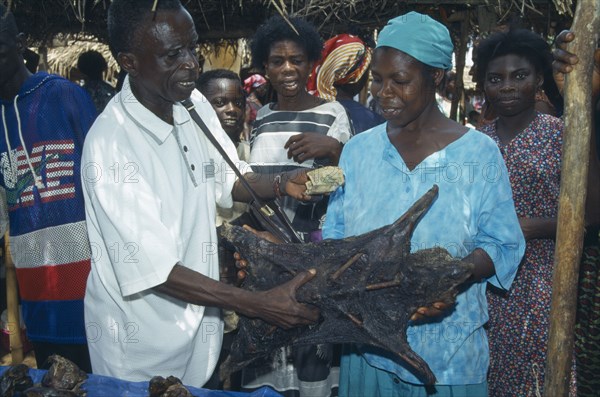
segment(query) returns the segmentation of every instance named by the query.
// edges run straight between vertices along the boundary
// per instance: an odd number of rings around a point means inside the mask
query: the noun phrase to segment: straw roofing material
[[[119,66],[111,54],[107,45],[96,41],[88,40],[68,40],[67,45],[48,48],[47,57],[47,62],[48,72],[57,74],[68,78],[71,70],[77,67],[78,57],[83,53],[90,50],[98,51],[104,58],[108,65],[107,71],[103,74],[104,79],[114,86],[116,82],[119,70]]]
[[[392,17],[414,10],[426,13],[438,14],[442,12],[449,15],[456,10],[474,9],[484,5],[492,8],[501,21],[511,13],[515,13],[526,19],[532,19],[541,26],[547,24],[547,16],[557,17],[556,13],[570,15],[573,0],[347,0],[343,1],[335,0],[182,0],[194,19],[202,43],[217,41],[223,39],[234,39],[251,37],[258,25],[271,15],[277,13],[296,15],[307,19],[318,27],[325,38],[356,28],[369,32],[380,28]],[[58,33],[75,33],[84,31],[106,41],[106,14],[111,0],[12,0],[9,4],[21,27],[33,43],[46,42]],[[7,4],[8,0],[0,0],[0,3]]]

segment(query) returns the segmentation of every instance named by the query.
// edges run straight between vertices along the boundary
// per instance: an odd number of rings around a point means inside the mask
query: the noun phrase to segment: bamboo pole
[[[9,334],[10,349],[12,361],[12,365],[23,363],[23,346],[21,338],[21,333],[19,309],[18,293],[15,266],[12,260],[9,243],[9,233],[5,232],[4,259],[6,271],[7,297],[7,307]]]
[[[589,163],[589,147],[592,128],[592,100],[591,93],[593,65],[593,56],[600,30],[600,3],[596,0],[579,0],[571,30],[575,33],[575,40],[568,45],[568,50],[578,56],[579,62],[565,78],[565,128],[563,137],[561,183],[559,199],[558,222],[555,254],[549,336],[544,388],[544,397],[568,396],[570,375],[573,356],[575,317],[576,310],[579,267],[583,243],[587,175]]]

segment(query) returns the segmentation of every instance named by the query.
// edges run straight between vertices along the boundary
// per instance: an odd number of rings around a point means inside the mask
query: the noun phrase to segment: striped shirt
[[[301,164],[287,157],[288,150],[283,147],[290,137],[302,133],[316,133],[329,136],[334,138],[342,143],[346,143],[352,135],[352,128],[345,108],[337,101],[323,103],[313,108],[301,111],[280,111],[271,109],[272,104],[268,104],[259,110],[253,126],[250,142],[251,146],[249,162],[255,172],[272,174],[304,167],[310,168],[319,166],[328,165],[328,159],[309,159]],[[287,197],[283,198],[283,207],[289,218],[293,221],[299,204],[297,200]],[[294,224],[301,232],[307,232],[316,229],[314,221],[310,226],[298,218]],[[304,213],[311,214],[318,218],[318,214],[313,213],[315,203],[303,204],[312,208],[305,208]],[[318,224],[318,219],[313,220]]]

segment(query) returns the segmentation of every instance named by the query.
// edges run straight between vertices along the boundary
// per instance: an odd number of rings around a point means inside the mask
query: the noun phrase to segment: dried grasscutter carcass
[[[47,359],[51,364],[50,368],[44,375],[40,384],[33,384],[32,378],[29,375],[29,367],[23,364],[20,364],[10,368],[5,372],[0,380],[0,396],[5,397],[85,397],[86,391],[80,387],[87,378],[87,374],[80,370],[78,366],[69,360],[58,355],[52,355]]]
[[[85,392],[81,391],[82,390],[75,391],[60,389],[56,389],[47,387],[43,387],[33,387],[26,390],[23,393],[20,397],[81,397],[85,396]]]
[[[17,364],[19,365],[12,366],[5,371],[0,378],[0,396],[8,397],[12,397],[22,391],[33,386],[33,381],[29,373],[29,367],[24,364]]]
[[[149,383],[149,397],[193,397],[192,393],[183,385],[180,379],[174,376],[169,376],[165,378],[161,376],[154,376]]]
[[[52,364],[42,379],[42,386],[59,390],[68,390],[77,392],[84,381],[88,378],[87,374],[71,361],[59,355],[52,355],[46,360]]]
[[[242,368],[256,360],[270,355],[279,347],[287,345],[334,343],[362,343],[383,348],[394,353],[414,369],[415,374],[428,384],[435,384],[435,377],[426,362],[411,349],[407,342],[407,329],[411,315],[420,307],[441,301],[451,303],[455,301],[458,286],[472,274],[473,265],[453,258],[444,248],[423,249],[410,254],[410,237],[420,218],[432,204],[439,189],[435,185],[393,224],[362,235],[338,240],[325,240],[319,243],[297,244],[273,244],[240,227],[226,224],[220,229],[221,236],[232,244],[248,262],[248,275],[242,287],[251,290],[266,290],[288,281],[301,271],[316,267],[318,275],[298,289],[296,296],[298,301],[318,306],[322,317],[318,324],[287,330],[274,327],[261,320],[241,317],[239,330],[233,342],[230,355],[221,367],[221,375],[225,376]]]

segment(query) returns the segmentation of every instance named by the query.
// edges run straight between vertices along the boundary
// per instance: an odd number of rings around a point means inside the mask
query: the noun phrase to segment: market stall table
[[[88,378],[81,387],[87,392],[86,397],[146,397],[149,395],[148,390],[149,381],[133,382],[118,379],[100,375],[88,374]],[[230,391],[211,390],[186,386],[189,391],[196,397],[278,397],[281,395],[266,386],[251,393],[236,392]],[[35,385],[40,383],[44,375],[48,371],[30,368],[29,373]],[[0,366],[0,377],[10,367],[6,366]]]

